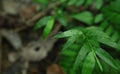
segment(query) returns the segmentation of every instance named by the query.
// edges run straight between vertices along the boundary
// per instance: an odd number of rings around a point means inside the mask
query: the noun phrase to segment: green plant
[[[37,29],[42,28],[40,27],[45,26],[44,30],[43,31],[43,37],[45,37],[46,38],[52,29],[54,23],[52,22],[57,21],[67,30],[54,36],[54,38],[63,38],[67,39],[66,43],[62,45],[64,46],[63,47],[60,53],[61,57],[59,63],[64,69],[67,74],[94,74],[98,73],[99,74],[119,74],[120,72],[120,62],[119,58],[114,58],[117,56],[113,55],[120,52],[120,20],[119,22],[120,16],[120,3],[119,5],[120,0],[104,0],[106,1],[100,0],[79,0],[81,1],[73,0],[60,0],[59,8],[58,6],[52,8],[52,12],[54,12],[55,13],[49,16],[46,16],[40,19],[40,21],[38,21],[34,28]],[[47,0],[46,0],[48,4],[52,2],[54,3],[59,2],[56,0],[51,0],[51,2]],[[79,9],[80,6],[83,9]],[[71,6],[75,8],[70,8]],[[41,1],[43,0],[39,0],[37,1]]]
[[[70,30],[59,34],[55,36],[55,38],[59,38],[68,37],[68,40],[64,46],[61,52],[61,54],[63,57],[60,63],[64,68],[68,70],[68,71],[66,72],[71,73],[72,70],[75,71],[74,74],[77,74],[80,69],[82,73],[83,74],[91,74],[94,68],[96,63],[97,63],[101,71],[103,71],[102,65],[101,65],[100,61],[104,61],[105,62],[112,67],[117,70],[119,70],[116,64],[116,63],[109,53],[108,53],[100,46],[100,42],[101,43],[110,47],[114,48],[119,49],[117,44],[113,41],[112,40],[108,35],[97,28],[95,27],[89,27],[87,28],[79,29],[77,30],[79,31],[75,31],[78,29],[73,30]]]

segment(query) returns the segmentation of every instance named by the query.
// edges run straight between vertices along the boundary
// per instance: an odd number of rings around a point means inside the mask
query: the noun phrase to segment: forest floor
[[[30,16],[33,12],[34,14],[33,8],[30,7],[25,10],[24,13],[21,13],[17,15],[6,14],[4,13],[0,13],[0,73],[3,74],[64,74],[64,73],[60,66],[57,64],[60,57],[59,54],[59,52],[61,48],[61,46],[58,46],[64,42],[64,40],[49,40],[50,39],[49,36],[47,41],[47,38],[45,42],[43,38],[41,42],[41,40],[38,40],[42,37],[41,36],[42,29],[38,30],[37,31],[33,29],[34,26],[36,21],[42,17],[40,16],[47,15],[45,10],[42,12],[32,15],[34,16]],[[46,54],[47,56],[40,55],[37,57],[35,57],[36,54],[40,54],[43,52],[38,53],[40,49],[43,47],[45,47],[44,51],[45,50],[49,49],[50,51]],[[54,29],[58,27],[58,29],[51,32],[53,35],[51,37],[54,35],[54,31],[55,33],[55,34],[62,28],[58,25],[57,27],[56,25]],[[40,46],[42,47],[40,48],[37,48],[36,45]],[[21,56],[23,55],[20,53],[25,53],[25,56]],[[28,65],[26,67],[25,65],[26,61]],[[33,44],[35,41],[36,43],[31,46],[32,42]],[[24,51],[24,47],[26,49],[27,51]],[[28,51],[34,51],[32,52],[34,53],[30,52]],[[33,58],[39,58],[37,59],[33,60],[35,59]],[[56,24],[58,24],[57,22]],[[30,47],[29,45],[30,43]],[[24,19],[26,20],[23,20]],[[29,60],[26,60],[27,59]]]

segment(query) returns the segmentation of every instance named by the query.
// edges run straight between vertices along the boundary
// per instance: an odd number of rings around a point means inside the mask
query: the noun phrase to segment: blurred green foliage
[[[120,18],[120,0],[59,0],[61,1],[53,0],[49,0],[51,1],[45,0],[33,0],[36,2],[41,3],[46,5],[45,7],[46,9],[49,4],[59,2],[60,4],[59,6],[55,6],[52,10],[53,13],[54,11],[54,14],[49,14],[49,16],[47,15],[40,19],[36,24],[34,28],[35,30],[39,29],[44,26],[46,26],[45,27],[43,31],[43,37],[45,38],[48,36],[55,24],[54,22],[56,21],[61,24],[64,28],[65,31],[54,36],[54,38],[65,38],[67,43],[63,44],[63,47],[60,53],[61,57],[59,63],[64,69],[66,73],[67,74],[113,74],[120,74],[120,58],[116,58],[120,56],[119,54],[120,52]]]

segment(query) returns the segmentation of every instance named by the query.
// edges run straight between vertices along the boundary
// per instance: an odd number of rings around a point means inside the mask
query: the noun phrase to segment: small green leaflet
[[[76,39],[76,36],[71,36],[73,37],[69,37],[67,41],[64,45],[63,49],[61,50],[65,50],[66,49],[74,43]]]
[[[92,25],[93,21],[93,17],[92,13],[88,11],[86,11],[72,15],[73,18],[82,22],[86,23],[88,25]]]
[[[101,8],[103,4],[103,0],[95,0],[96,7],[95,5],[96,9],[100,9]]]
[[[34,28],[36,30],[37,30],[42,27],[45,26],[44,30],[43,31],[43,35],[42,33],[43,38],[46,38],[51,31],[53,27],[54,23],[54,19],[55,20],[52,16],[48,16],[44,17],[38,21]]]
[[[95,66],[95,60],[93,52],[90,52],[85,59],[84,64],[83,62],[82,74],[92,74],[93,70]]]
[[[112,67],[116,69],[118,69],[116,65],[116,63],[110,54],[108,53],[103,49],[101,48],[97,48],[99,49],[95,49],[97,50],[95,51],[98,56],[99,57],[105,62]]]
[[[120,1],[120,0],[116,0],[110,3],[110,9],[112,9],[112,10],[117,12],[120,13],[120,3],[119,5]]]
[[[57,16],[57,20],[62,24],[60,25],[67,26],[67,22],[68,24],[67,19],[64,15],[63,17],[63,14]]]
[[[86,0],[85,6],[87,7],[93,5],[94,5],[95,10],[96,9],[100,9],[101,8],[103,4],[103,0]]]
[[[106,34],[110,36],[113,32],[114,30],[112,26],[108,26],[106,30],[105,29],[105,33],[108,33]],[[112,39],[112,38],[111,37],[111,39]]]
[[[103,71],[103,68],[97,56],[96,55],[95,53],[95,58],[98,65],[101,71]]]
[[[112,40],[115,41],[117,41],[119,38],[119,34],[120,33],[116,32],[112,35]]]
[[[84,58],[85,58],[87,54],[90,50],[90,48],[88,44],[86,43],[84,43],[84,44],[80,50],[79,51],[76,57],[73,67],[73,68],[75,71],[77,67],[78,68],[80,66],[82,66]]]
[[[69,0],[68,5],[73,5],[78,1],[75,0]]]
[[[70,74],[76,74],[76,71],[75,71],[71,69],[69,73]]]
[[[86,7],[90,6],[93,2],[95,0],[86,0],[85,5]]]
[[[42,34],[43,38],[46,38],[48,36],[52,29],[54,24],[54,20],[55,20],[52,16],[48,21],[46,26],[45,27],[43,31],[43,36]]]
[[[96,37],[99,42],[111,47],[114,48],[118,49],[118,44],[112,40],[109,36],[98,28],[96,27],[90,27],[86,29],[91,33],[92,36]]]
[[[89,45],[89,50],[90,48],[92,52],[93,51],[94,56],[99,67],[102,72],[103,70],[103,68],[98,58],[95,53],[95,51],[98,47],[99,49],[99,44],[97,40],[96,42],[96,39],[94,37],[89,39],[88,38],[87,42]]]
[[[41,3],[45,4],[49,2],[49,0],[32,0],[37,3]]]
[[[99,27],[102,31],[107,27],[109,23],[107,21],[103,21],[100,25]]]
[[[37,30],[42,27],[46,25],[48,20],[52,17],[51,16],[47,16],[45,17],[44,17],[38,21],[34,27],[35,30]]]
[[[119,71],[120,69],[120,60],[116,59],[118,60],[114,60],[118,63],[115,64],[117,64]]]
[[[76,1],[76,6],[80,6],[86,1],[84,0],[80,0]]]
[[[120,52],[120,39],[118,42],[118,47]]]
[[[99,14],[97,15],[96,16],[94,22],[97,23],[101,22],[103,19],[103,14]]]
[[[102,14],[103,12],[104,16],[106,19],[107,20],[114,25],[119,24],[120,26],[120,20],[119,22],[120,16],[119,12],[118,12],[113,9],[112,10],[110,6],[112,6],[110,5],[108,6],[107,6],[102,9]],[[114,6],[115,6],[115,5],[114,4]],[[119,9],[118,8],[118,10],[119,10]]]
[[[78,34],[78,36],[82,35],[82,32],[76,29],[71,29],[73,30],[69,30],[58,34],[53,37],[56,38],[61,38],[73,36],[77,36]]]
[[[62,50],[60,54],[64,56],[71,56],[71,57],[77,54],[75,53],[77,52],[74,52],[70,50]]]

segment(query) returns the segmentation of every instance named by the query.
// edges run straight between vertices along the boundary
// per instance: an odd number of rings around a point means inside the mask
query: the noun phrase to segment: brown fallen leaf
[[[54,64],[50,65],[47,69],[47,74],[65,74],[65,73],[61,67],[57,64]]]

